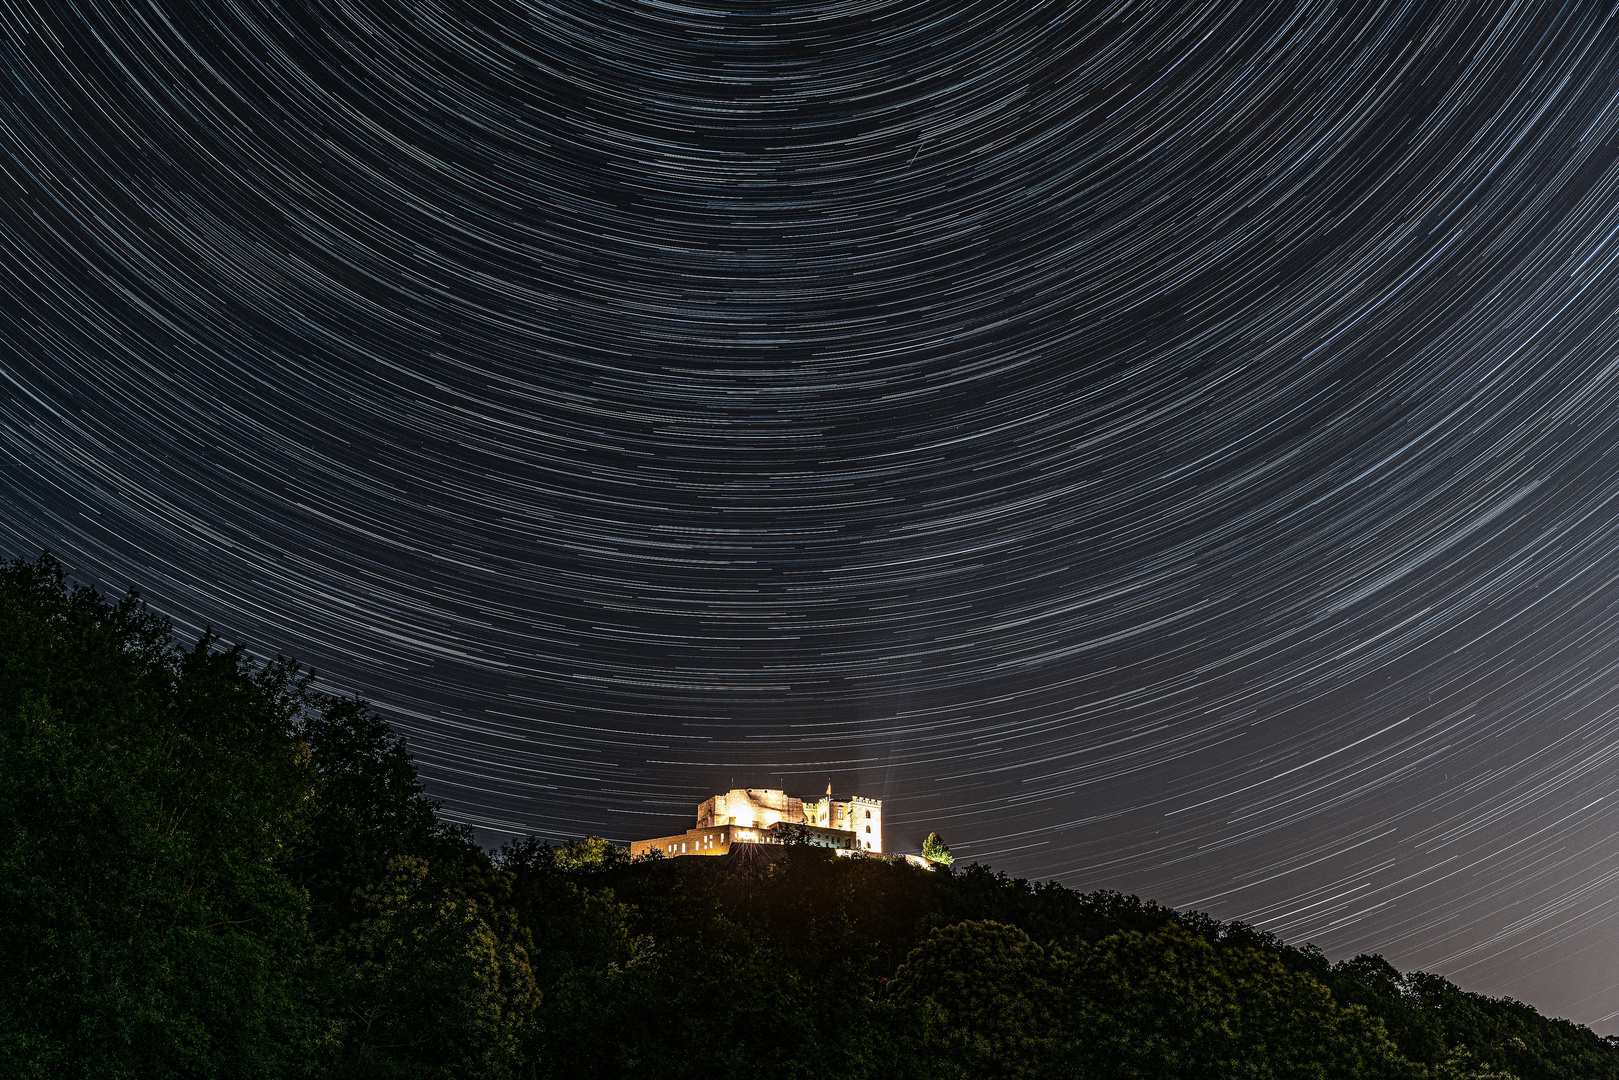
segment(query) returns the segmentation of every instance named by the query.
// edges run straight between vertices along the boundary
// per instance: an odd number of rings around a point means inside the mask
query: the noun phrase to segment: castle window
[[[872,815],[870,810],[865,811],[865,818],[870,819]]]
[[[871,833],[871,826],[867,825],[865,828],[866,833]]]

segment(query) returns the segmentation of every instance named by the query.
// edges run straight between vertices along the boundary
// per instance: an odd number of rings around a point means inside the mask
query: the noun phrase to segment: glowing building
[[[829,784],[826,795],[810,804],[776,789],[735,789],[707,800],[699,805],[696,827],[682,834],[633,842],[630,849],[633,857],[657,850],[669,856],[726,854],[734,843],[767,844],[792,840],[842,851],[878,854],[883,853],[881,801],[857,796],[841,799],[834,798]]]

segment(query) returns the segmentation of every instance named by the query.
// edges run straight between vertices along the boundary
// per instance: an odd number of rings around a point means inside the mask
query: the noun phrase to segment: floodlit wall
[[[849,823],[848,827],[855,835],[857,846],[862,850],[880,854],[883,850],[881,807],[881,801],[855,796],[846,805],[846,819]]]
[[[781,821],[798,824],[806,823],[802,800],[788,796],[780,789],[735,789],[714,797],[699,805],[697,825],[700,829],[731,824],[757,828],[767,828]]]
[[[631,842],[630,853],[632,857],[641,857],[656,849],[669,858],[684,855],[723,855],[729,851],[733,843],[776,843],[773,834],[767,830],[750,827],[729,825],[694,829],[678,835]]]

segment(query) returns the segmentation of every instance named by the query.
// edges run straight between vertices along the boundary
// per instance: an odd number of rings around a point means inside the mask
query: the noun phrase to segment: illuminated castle
[[[881,801],[857,796],[835,800],[829,783],[826,795],[810,804],[776,789],[735,789],[699,804],[696,827],[680,835],[632,842],[631,856],[642,856],[655,849],[666,855],[725,855],[734,843],[767,844],[794,838],[809,844],[850,852],[883,853]]]

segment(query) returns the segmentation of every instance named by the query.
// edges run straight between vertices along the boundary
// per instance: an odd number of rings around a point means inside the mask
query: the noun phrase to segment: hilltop
[[[602,1062],[574,1061],[580,1075],[607,1077],[677,1052],[755,1062],[793,1075],[820,1059],[837,1075],[1166,1077],[1311,1076],[1590,1078],[1619,1076],[1619,1047],[1570,1021],[1546,1018],[1524,1003],[1469,993],[1435,974],[1401,974],[1375,954],[1332,964],[1313,946],[1294,947],[1251,927],[1113,892],[1084,892],[1011,878],[980,865],[933,873],[878,859],[845,859],[812,847],[741,848],[724,857],[631,862],[599,846],[573,845],[533,861],[515,844],[503,856],[518,874],[561,874],[576,890],[622,903],[626,930],[650,950],[669,949],[680,974],[624,1009],[622,1031],[599,1011],[575,1045],[612,1045]],[[820,1044],[812,1034],[828,1026],[841,1036]]]
[[[1432,974],[1401,973],[1373,954],[1332,965],[1317,949],[1129,896],[1012,879],[980,865],[932,870],[802,843],[737,845],[724,855],[640,858],[595,837],[553,847],[529,837],[489,853],[435,812],[404,743],[360,700],[322,695],[290,660],[260,662],[210,636],[186,646],[134,597],[113,605],[45,559],[0,565],[0,946],[0,1072],[23,1078],[255,1077],[432,1080],[844,1078],[1331,1078],[1619,1080],[1619,1048],[1584,1028],[1510,1000],[1475,996]]]

